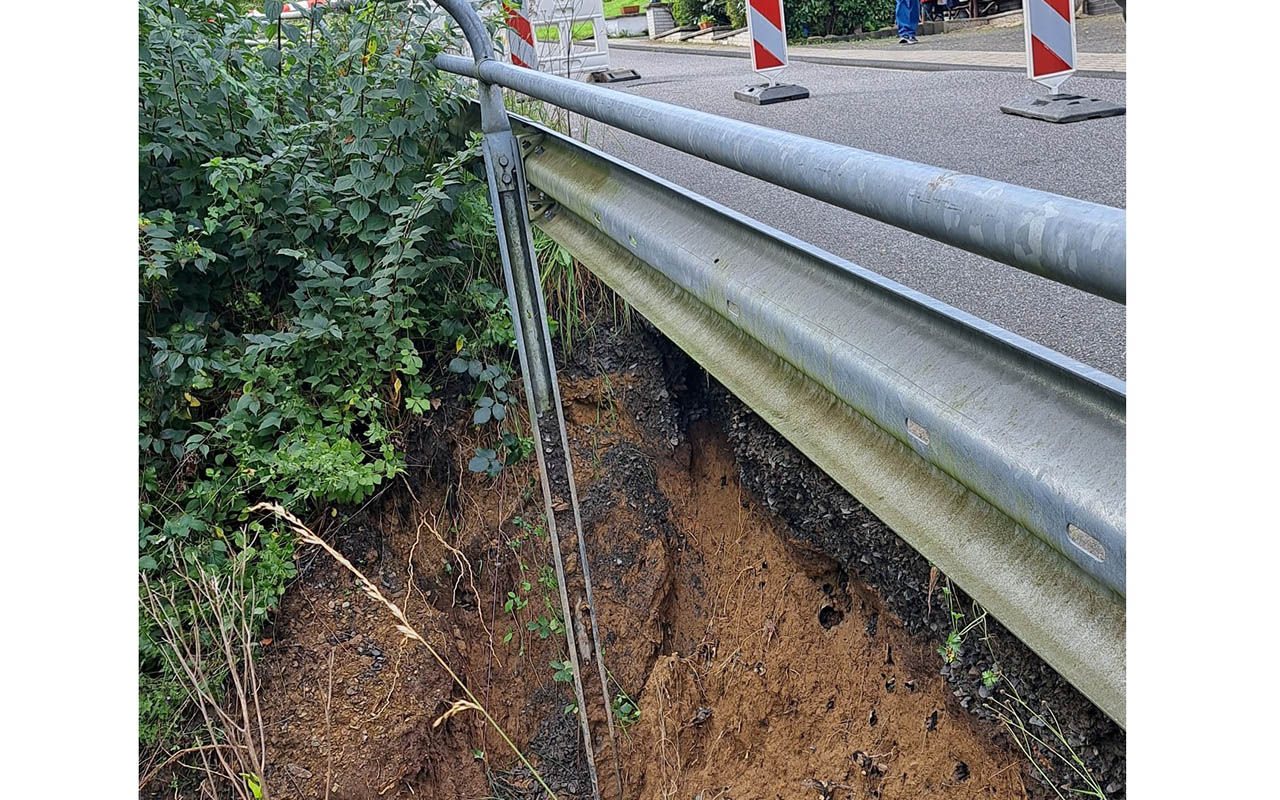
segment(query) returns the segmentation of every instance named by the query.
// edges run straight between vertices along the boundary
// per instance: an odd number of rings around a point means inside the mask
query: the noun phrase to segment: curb
[[[808,54],[797,48],[790,51],[790,59],[794,61],[839,66],[877,68],[916,71],[986,71],[1025,74],[1025,68],[990,65],[979,65],[961,62],[943,63],[866,59],[815,54]],[[611,40],[610,47],[619,49],[749,59],[750,55],[746,48],[741,52],[728,49],[724,46],[686,45],[681,46],[615,42]],[[1079,69],[1074,74],[1081,77],[1127,80],[1127,71]]]

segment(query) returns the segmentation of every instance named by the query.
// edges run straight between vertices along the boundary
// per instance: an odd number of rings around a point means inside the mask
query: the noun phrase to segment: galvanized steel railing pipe
[[[843,146],[489,60],[477,62],[443,53],[434,60],[440,69],[506,87],[704,159],[846,209],[1123,304],[1126,296],[1126,211],[1120,209]]]

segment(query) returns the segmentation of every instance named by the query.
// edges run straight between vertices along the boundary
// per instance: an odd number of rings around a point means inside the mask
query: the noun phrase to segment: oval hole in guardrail
[[[1068,528],[1069,537],[1072,544],[1099,562],[1105,561],[1106,551],[1103,543],[1082,529],[1073,524],[1069,523]]]
[[[595,212],[597,213],[594,213],[594,220],[597,225],[601,225],[601,216],[599,212]]]
[[[726,300],[727,308],[730,313],[734,316],[739,316],[740,312],[739,306],[731,300]]]
[[[925,446],[929,446],[929,436],[928,431],[913,420],[907,417],[906,422],[907,430],[910,436],[916,440],[921,444]]]
[[[629,236],[629,240],[630,246],[634,248],[635,247],[637,246],[637,242],[634,236]]]

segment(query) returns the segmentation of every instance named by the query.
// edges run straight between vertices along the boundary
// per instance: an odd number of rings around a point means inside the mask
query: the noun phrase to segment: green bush
[[[725,5],[725,14],[730,25],[735,29],[742,28],[747,26],[745,0],[726,0]]]
[[[703,0],[671,0],[671,10],[677,25],[684,26],[696,24],[703,12]]]
[[[374,3],[281,24],[279,0],[263,3],[266,19],[250,19],[230,0],[139,0],[139,425],[140,473],[139,568],[149,586],[175,590],[166,612],[187,619],[189,599],[172,568],[183,561],[216,570],[241,562],[258,598],[253,617],[263,622],[294,575],[293,540],[273,524],[246,517],[245,509],[262,500],[278,500],[301,516],[367,500],[405,469],[403,430],[413,417],[429,411],[449,357],[495,358],[489,378],[510,373],[511,329],[497,284],[496,248],[474,140],[450,130],[468,100],[455,78],[437,73],[430,59],[445,42],[426,23],[440,12],[418,5]],[[143,745],[171,744],[180,738],[182,701],[155,620],[140,612],[140,735]]]
[[[813,36],[853,34],[858,28],[868,31],[884,27],[894,20],[895,0],[800,0],[794,3],[788,3],[786,9],[786,21],[788,39],[797,39]]]

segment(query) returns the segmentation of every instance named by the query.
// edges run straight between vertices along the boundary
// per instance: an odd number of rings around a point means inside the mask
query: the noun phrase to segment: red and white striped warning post
[[[538,70],[538,63],[536,41],[532,25],[528,16],[520,9],[514,8],[504,1],[503,5],[507,27],[506,38],[510,60],[513,65]]]
[[[1077,63],[1074,6],[1073,0],[1024,0],[1024,24],[1026,44],[1028,78],[1041,84],[1056,92],[1059,86],[1074,73]]]
[[[283,4],[280,16],[281,19],[294,19],[302,17],[302,11],[310,10],[314,7],[326,5],[327,0],[296,0],[293,2]],[[254,10],[248,15],[258,17],[266,16],[261,10]]]
[[[753,71],[764,74],[784,68],[788,63],[785,27],[785,16],[782,0],[748,0],[747,6],[749,35],[752,43],[751,56],[751,63]]]
[[[789,65],[786,40],[785,13],[782,0],[747,0],[746,5],[749,36],[751,40],[751,69],[769,79],[768,84],[748,86],[735,91],[735,98],[760,105],[805,98],[809,96],[808,90],[800,86],[778,84],[773,78],[773,74]]]

